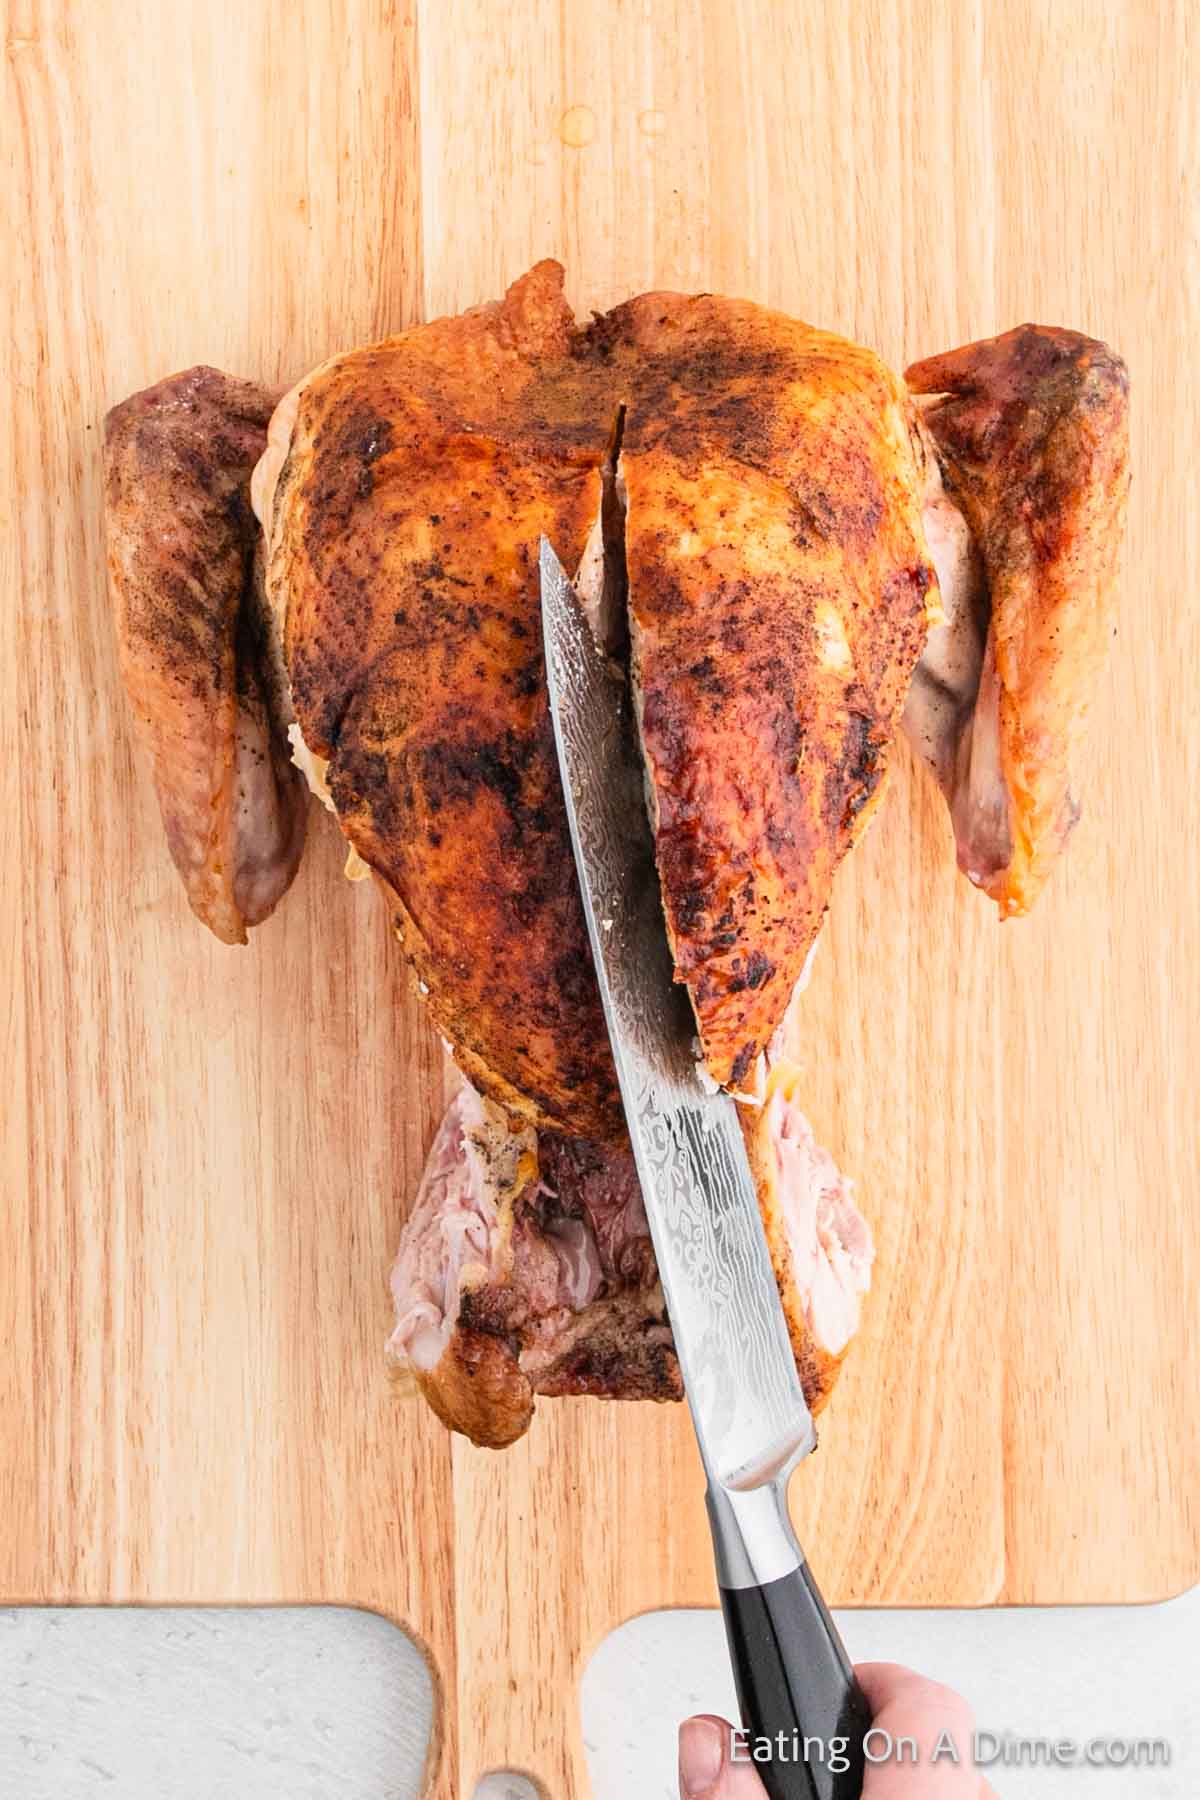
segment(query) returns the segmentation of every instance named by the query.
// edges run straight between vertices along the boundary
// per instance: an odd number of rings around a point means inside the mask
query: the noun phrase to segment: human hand
[[[868,1763],[862,1800],[996,1800],[993,1789],[974,1767],[971,1750],[974,1721],[970,1707],[958,1693],[897,1664],[865,1663],[855,1669],[872,1715],[872,1736],[867,1742],[872,1754],[885,1759]],[[765,1790],[752,1763],[730,1760],[732,1728],[727,1722],[707,1715],[684,1721],[679,1734],[679,1779],[681,1800],[765,1800]],[[896,1749],[899,1739],[916,1740],[915,1760],[906,1749],[902,1760]],[[957,1762],[944,1748],[951,1740],[959,1758]],[[940,1745],[943,1753],[933,1760]]]

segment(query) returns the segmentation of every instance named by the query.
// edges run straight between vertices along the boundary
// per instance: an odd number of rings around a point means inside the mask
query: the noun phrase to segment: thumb
[[[681,1800],[765,1800],[765,1792],[752,1763],[731,1761],[732,1728],[726,1721],[710,1715],[700,1715],[684,1721],[679,1730],[679,1783]]]

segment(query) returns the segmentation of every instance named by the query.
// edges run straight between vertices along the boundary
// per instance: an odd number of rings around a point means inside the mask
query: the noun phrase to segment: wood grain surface
[[[902,750],[886,811],[841,877],[802,1022],[812,1120],[857,1183],[880,1244],[876,1291],[813,1460],[792,1486],[797,1524],[834,1601],[960,1603],[1161,1598],[1200,1577],[1200,1434],[1196,1431],[1200,1014],[1196,504],[1200,74],[1187,4],[792,4],[782,1],[380,0],[12,0],[7,9],[3,170],[6,387],[0,628],[5,1167],[0,1289],[0,1601],[354,1601],[394,1616],[428,1647],[443,1702],[428,1791],[449,1800],[497,1765],[532,1770],[554,1797],[586,1794],[574,1688],[581,1662],[605,1630],[640,1608],[713,1600],[696,1462],[683,1411],[544,1402],[528,1439],[500,1457],[473,1450],[390,1390],[380,1351],[389,1320],[384,1275],[446,1088],[446,1074],[369,888],[343,882],[337,829],[318,816],[298,886],[246,950],[223,949],[188,914],[125,723],[102,569],[99,449],[104,410],[131,390],[198,360],[274,381],[410,321],[491,297],[540,254],[560,255],[581,310],[654,285],[742,293],[863,339],[896,363],[1029,319],[1082,327],[1121,348],[1133,374],[1135,484],[1125,586],[1112,669],[1097,700],[1083,824],[1034,917],[1007,925],[957,877],[942,805]]]

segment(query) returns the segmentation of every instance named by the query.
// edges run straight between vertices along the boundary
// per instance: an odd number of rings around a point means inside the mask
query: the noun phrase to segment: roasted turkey
[[[283,744],[381,886],[419,988],[467,1080],[438,1132],[393,1273],[398,1319],[390,1350],[446,1421],[484,1444],[508,1443],[527,1426],[536,1393],[678,1398],[679,1375],[627,1142],[574,873],[543,680],[537,559],[543,533],[576,576],[599,641],[629,668],[668,932],[709,1074],[738,1095],[774,1265],[809,1403],[822,1405],[854,1329],[872,1258],[870,1238],[845,1182],[804,1123],[795,1071],[776,1058],[777,1031],[812,955],[838,865],[876,806],[901,721],[947,793],[963,868],[1011,913],[1030,904],[1071,824],[1081,722],[1111,614],[1127,472],[1124,367],[1102,344],[1034,327],[915,366],[905,387],[871,352],[754,304],[715,297],[648,293],[580,326],[564,301],[559,265],[540,263],[498,302],[331,359],[290,390],[276,406],[251,485],[265,553],[258,557],[245,499],[267,412],[238,402],[244,385],[198,370],[116,408],[107,433],[110,559],[126,676],[151,754],[171,848],[198,912],[231,940],[271,909],[294,872],[302,827]],[[154,478],[140,485],[134,421],[154,417]],[[263,774],[247,788],[243,717],[253,722]],[[208,414],[163,403],[196,392]]]

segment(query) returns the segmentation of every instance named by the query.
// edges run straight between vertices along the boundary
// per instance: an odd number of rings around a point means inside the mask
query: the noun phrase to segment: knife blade
[[[792,1531],[786,1500],[787,1477],[817,1441],[790,1344],[735,1103],[701,1076],[689,999],[674,975],[657,874],[630,685],[599,645],[552,545],[541,539],[541,597],[547,686],[562,785],[586,922],[624,1108],[679,1362],[708,1484],[706,1496],[717,1571],[744,1725],[755,1741],[808,1742],[814,1754],[792,1758],[779,1751],[758,1769],[772,1799],[850,1800],[861,1791],[867,1705]]]

